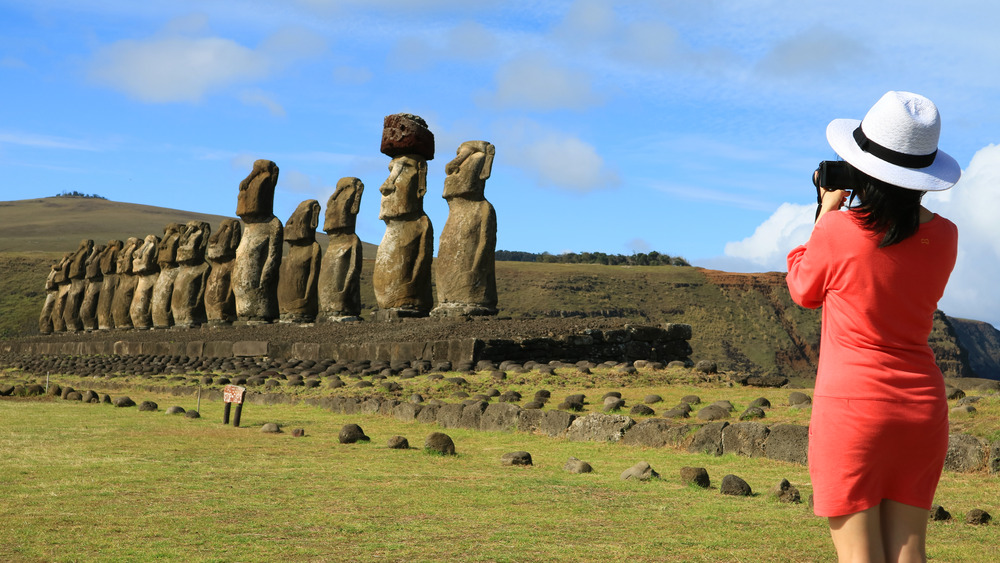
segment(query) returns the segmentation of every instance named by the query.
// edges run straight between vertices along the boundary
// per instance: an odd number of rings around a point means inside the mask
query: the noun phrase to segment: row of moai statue
[[[279,171],[274,161],[258,160],[240,185],[236,214],[243,220],[225,219],[214,234],[209,223],[201,221],[166,225],[162,238],[154,235],[95,246],[92,240],[82,240],[78,249],[53,265],[46,282],[46,299],[39,321],[40,332],[211,326],[230,324],[237,320],[252,324],[282,322],[298,323],[360,321],[362,245],[354,230],[364,186],[359,178],[341,178],[328,202],[323,229],[330,241],[324,253],[315,238],[321,207],[315,199],[302,202],[284,226],[273,213],[273,199]],[[443,197],[449,202],[449,215],[441,235],[435,269],[438,303],[434,308],[431,274],[434,229],[423,209],[428,161],[434,157],[434,137],[421,118],[404,113],[385,117],[381,151],[392,158],[388,177],[381,187],[380,217],[387,227],[376,256],[372,282],[378,307],[374,318],[384,320],[403,317],[493,315],[498,311],[495,276],[496,215],[484,194],[486,180],[490,177],[495,148],[486,141],[468,141],[459,146],[456,158],[447,164]],[[290,250],[282,252],[285,241]]]

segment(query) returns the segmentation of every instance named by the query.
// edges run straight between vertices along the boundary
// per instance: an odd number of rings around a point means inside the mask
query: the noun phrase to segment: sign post
[[[239,427],[242,408],[246,392],[246,388],[233,385],[226,385],[223,390],[224,406],[223,425],[228,424],[230,416],[231,408],[232,404],[236,404],[236,410],[233,419],[233,423],[234,427]]]

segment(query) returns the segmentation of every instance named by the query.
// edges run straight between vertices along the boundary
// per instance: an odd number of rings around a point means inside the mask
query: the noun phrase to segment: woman
[[[823,307],[821,347],[810,428],[809,466],[814,492],[814,512],[827,518],[840,561],[924,561],[928,513],[943,465],[948,443],[948,420],[943,378],[928,343],[934,313],[955,262],[957,250],[956,225],[919,205],[924,192],[948,189],[957,182],[962,172],[954,159],[937,149],[940,121],[936,107],[928,98],[905,92],[889,92],[874,105],[863,121],[836,119],[827,128],[828,142],[845,162],[847,186],[821,186],[819,213],[809,241],[789,253],[787,283],[794,301],[807,308]],[[861,203],[841,212],[848,195]]]

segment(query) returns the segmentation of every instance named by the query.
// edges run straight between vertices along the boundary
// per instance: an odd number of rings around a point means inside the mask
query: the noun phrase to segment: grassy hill
[[[723,369],[752,373],[767,373],[795,377],[814,377],[819,344],[820,313],[798,307],[791,301],[782,273],[737,274],[692,267],[666,266],[617,266],[515,262],[496,263],[500,315],[513,318],[550,317],[613,317],[640,324],[685,323],[693,325],[693,358],[717,361]],[[0,320],[0,338],[34,334],[44,295],[44,282],[50,264],[64,252],[74,250],[82,237],[99,241],[161,231],[164,223],[201,219],[217,225],[222,217],[86,198],[49,198],[0,203]],[[1000,378],[1000,333],[988,324],[937,316],[931,340],[945,373],[950,377],[973,376]],[[375,245],[366,245],[366,259],[362,274],[362,300],[364,311],[376,307],[371,281]]]

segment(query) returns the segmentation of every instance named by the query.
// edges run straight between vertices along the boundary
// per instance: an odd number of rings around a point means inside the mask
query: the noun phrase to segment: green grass
[[[456,444],[458,456],[427,456],[421,449],[425,437],[440,427],[374,415],[342,415],[303,405],[245,405],[241,429],[222,425],[222,404],[202,399],[200,420],[163,413],[169,405],[195,409],[197,397],[142,390],[140,381],[118,380],[127,387],[110,393],[159,403],[159,413],[57,400],[0,399],[0,525],[5,532],[0,559],[15,561],[145,560],[526,561],[831,561],[833,553],[825,520],[813,516],[804,505],[779,504],[766,492],[785,477],[807,497],[810,491],[806,467],[768,460],[691,454],[671,448],[649,449],[613,444],[583,443],[526,434],[447,429]],[[694,391],[706,402],[727,398],[740,408],[757,396],[766,396],[774,403],[765,424],[809,415],[779,406],[789,391],[730,388],[697,383],[647,381],[645,387],[620,389],[628,399],[651,391],[663,395],[667,405]],[[979,528],[954,522],[929,524],[929,554],[936,561],[988,560],[999,538],[997,523]],[[994,475],[944,473],[936,500],[958,518],[975,507],[1000,515],[1000,483]],[[598,377],[590,388],[580,377],[552,389],[553,399],[582,390],[593,403],[614,384]],[[756,492],[749,498],[724,497],[716,487],[728,472],[742,476]],[[682,466],[705,466],[714,484],[708,491],[682,485],[677,477]],[[648,483],[621,482],[619,474],[639,461],[648,461],[663,479]],[[347,446],[336,442],[341,425],[358,422],[373,441]],[[519,449],[532,453],[534,467],[502,467],[501,455]],[[570,455],[590,462],[596,472],[574,476],[561,470]],[[386,440],[396,434],[406,436],[413,448],[403,451],[387,449]],[[992,396],[978,416],[995,423],[1000,417]],[[278,422],[286,433],[271,436],[257,431],[264,422]],[[77,386],[100,390],[100,378]],[[469,377],[472,386],[487,385],[487,378]],[[293,428],[305,428],[306,438],[292,438]],[[536,381],[521,382],[525,390],[539,388]]]

